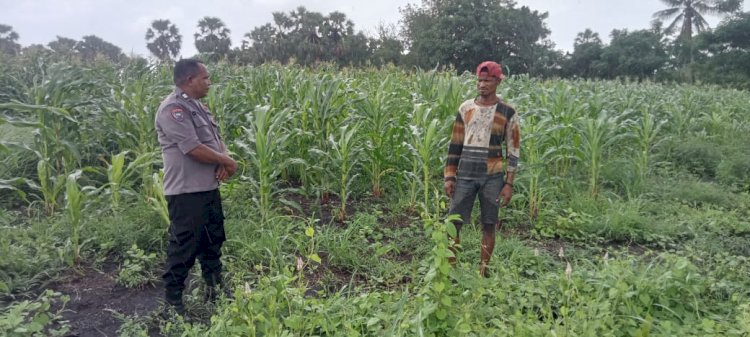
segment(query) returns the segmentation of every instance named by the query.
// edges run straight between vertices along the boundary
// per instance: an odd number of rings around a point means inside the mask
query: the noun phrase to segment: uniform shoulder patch
[[[170,110],[170,114],[175,121],[179,122],[183,122],[185,117],[184,114],[185,114],[183,109],[179,107],[172,107]]]

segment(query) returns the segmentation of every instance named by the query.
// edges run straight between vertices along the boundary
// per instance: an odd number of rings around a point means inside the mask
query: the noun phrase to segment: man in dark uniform
[[[205,105],[197,100],[207,95],[211,83],[207,69],[199,60],[183,59],[175,63],[174,74],[175,90],[160,104],[155,123],[164,163],[164,192],[167,200],[170,222],[166,267],[163,277],[165,285],[165,299],[180,315],[184,315],[185,309],[182,298],[186,278],[197,257],[200,263],[202,274],[207,286],[206,296],[208,300],[215,300],[218,286],[223,288],[221,256],[221,246],[225,240],[223,211],[218,186],[219,182],[230,178],[237,169],[237,163],[228,155],[214,118]]]

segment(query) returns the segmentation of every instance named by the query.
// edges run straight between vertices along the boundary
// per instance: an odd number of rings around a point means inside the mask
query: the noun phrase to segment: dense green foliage
[[[750,161],[746,149],[750,139],[750,93],[716,87],[609,81],[564,80],[544,81],[516,75],[502,83],[499,94],[516,107],[522,119],[522,162],[511,206],[502,213],[504,223],[487,280],[477,276],[480,229],[465,225],[458,267],[449,268],[447,247],[442,172],[450,126],[459,103],[474,96],[475,77],[444,72],[404,71],[396,68],[336,69],[335,65],[242,67],[209,64],[214,86],[204,101],[216,116],[230,149],[241,164],[240,175],[222,186],[228,239],[224,258],[236,299],[208,311],[196,296],[187,298],[192,311],[206,312],[197,325],[130,317],[120,332],[141,335],[147,325],[157,326],[164,335],[345,336],[747,336],[750,332],[750,251],[746,242],[750,231]],[[41,61],[30,67],[17,57],[0,63],[0,257],[0,331],[9,333],[20,327],[52,334],[60,315],[48,305],[53,294],[36,297],[45,284],[70,266],[104,263],[109,256],[123,261],[118,281],[131,287],[150,282],[158,272],[153,255],[163,258],[166,234],[165,213],[153,120],[158,103],[170,90],[171,68],[134,60],[121,65],[102,62],[93,67]],[[33,317],[45,317],[42,326],[32,323]]]
[[[547,14],[531,10],[527,7],[516,8],[511,2],[498,0],[492,1],[441,1],[427,0],[420,6],[409,5],[402,11],[405,24],[405,38],[414,57],[413,63],[426,68],[433,67],[437,64],[447,64],[455,66],[459,71],[473,70],[476,65],[487,59],[502,61],[514,73],[527,73],[535,75],[541,72],[544,66],[541,55],[549,47],[542,42],[551,33],[544,24]]]

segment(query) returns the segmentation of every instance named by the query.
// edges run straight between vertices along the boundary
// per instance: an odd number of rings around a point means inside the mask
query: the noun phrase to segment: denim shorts
[[[459,214],[464,224],[471,222],[471,215],[476,197],[479,196],[482,225],[495,225],[498,221],[498,216],[500,205],[500,192],[504,185],[504,180],[502,175],[476,179],[467,179],[457,178],[454,193],[450,203],[449,214]]]

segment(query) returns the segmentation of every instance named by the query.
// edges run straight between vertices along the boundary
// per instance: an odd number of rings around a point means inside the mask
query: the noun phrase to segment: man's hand
[[[238,168],[238,166],[237,162],[227,155],[227,161],[222,165],[226,171],[228,175],[228,177],[230,177],[234,175]]]
[[[512,185],[506,184],[505,184],[501,190],[500,194],[497,200],[498,202],[501,197],[503,201],[501,205],[503,207],[507,206],[509,203],[513,194]]]
[[[452,198],[455,190],[455,186],[456,182],[452,180],[446,180],[444,184],[444,188],[445,192],[449,197],[450,198]]]
[[[216,179],[220,181],[225,181],[235,174],[238,166],[236,162],[230,156],[226,156],[223,161],[224,163],[217,166],[215,173],[216,173]]]
[[[226,181],[229,177],[229,175],[226,169],[223,165],[218,165],[215,171],[216,175],[216,179],[221,182]]]

